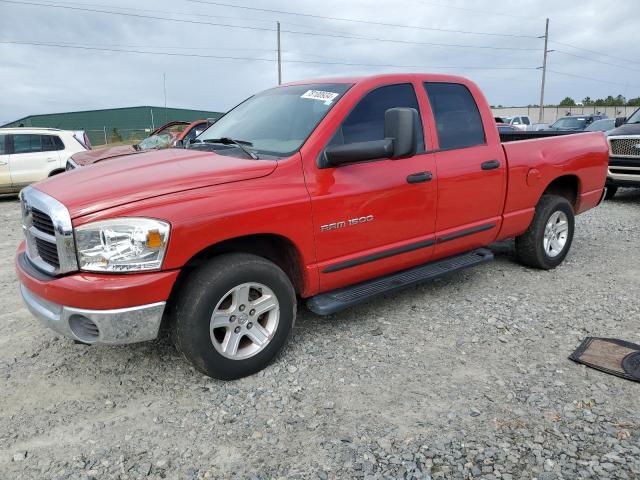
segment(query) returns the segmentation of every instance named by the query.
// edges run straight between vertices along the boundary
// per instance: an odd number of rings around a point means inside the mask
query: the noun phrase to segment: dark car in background
[[[599,131],[606,132],[615,128],[616,119],[610,119],[606,119],[596,120],[584,129],[586,131]]]
[[[554,123],[549,126],[548,130],[553,131],[583,131],[590,125],[597,120],[606,119],[607,115],[595,114],[589,114],[587,115],[570,115],[557,119]]]
[[[153,131],[149,136],[137,144],[129,145],[120,145],[91,150],[73,155],[67,162],[66,166],[66,170],[70,170],[75,168],[89,165],[101,161],[126,155],[141,153],[146,151],[172,147],[178,145],[182,145],[191,141],[198,135],[208,128],[213,122],[209,120],[199,120],[194,122],[180,121],[174,121],[166,124]]]

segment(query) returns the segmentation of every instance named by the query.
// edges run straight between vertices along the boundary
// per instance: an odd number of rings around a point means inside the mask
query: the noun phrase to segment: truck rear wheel
[[[573,208],[566,198],[554,195],[543,195],[536,207],[534,218],[526,232],[515,239],[516,252],[521,262],[529,266],[542,269],[552,269],[558,266],[565,258],[570,248],[573,238],[575,222]]]
[[[225,254],[210,261],[193,272],[181,289],[174,308],[173,339],[178,350],[202,373],[218,379],[235,379],[256,373],[270,363],[285,345],[294,323],[296,312],[296,295],[288,277],[277,265],[261,257],[247,254]]]

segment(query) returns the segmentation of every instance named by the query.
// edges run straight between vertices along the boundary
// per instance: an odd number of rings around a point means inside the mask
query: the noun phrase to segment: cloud
[[[108,6],[109,10],[200,22],[219,23],[273,29],[277,20],[282,23],[283,80],[408,71],[429,71],[461,74],[477,81],[491,104],[525,105],[539,102],[540,70],[481,70],[462,67],[539,67],[542,62],[542,39],[487,36],[392,27],[239,9],[177,0],[148,1],[134,4],[119,2]],[[598,79],[597,81],[548,73],[546,103],[556,102],[568,95],[577,99],[622,94],[628,97],[640,96],[637,22],[627,21],[637,15],[633,0],[617,2],[615,8],[606,8],[596,0],[554,2],[547,0],[535,2],[452,2],[413,0],[403,2],[354,0],[350,2],[327,0],[322,3],[228,0],[232,4],[334,17],[365,19],[372,21],[448,29],[534,36],[543,35],[545,16],[551,17],[550,38],[549,70]],[[0,123],[30,114],[150,104],[163,105],[162,74],[166,73],[168,106],[224,111],[255,92],[277,84],[276,62],[136,54],[38,46],[0,44],[0,77],[3,81]],[[0,40],[74,44],[88,47],[143,50],[189,54],[275,59],[276,32],[160,20],[0,2]],[[421,45],[298,34],[298,31],[396,40],[400,42],[427,42],[533,50],[499,50]],[[33,0],[88,9],[105,9],[105,1],[77,0],[78,3],[49,0]],[[375,67],[323,64],[300,61],[390,65]],[[568,55],[564,52],[627,67],[622,68]],[[612,58],[560,44],[568,44],[618,57]],[[457,67],[450,70],[434,69],[440,65]],[[393,67],[420,65],[424,68]]]

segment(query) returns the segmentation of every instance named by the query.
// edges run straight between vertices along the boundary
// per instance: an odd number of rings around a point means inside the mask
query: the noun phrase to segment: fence
[[[91,129],[85,130],[93,147],[109,144],[132,143],[136,143],[147,137],[152,131],[151,127],[143,128],[122,128],[110,126],[105,126],[101,129]]]
[[[631,106],[578,106],[572,107],[552,106],[548,106],[543,108],[543,123],[553,123],[556,119],[568,115],[578,115],[599,113],[604,114],[610,118],[623,117],[628,117],[639,107]],[[510,116],[527,115],[536,124],[539,120],[539,107],[528,107],[499,107],[492,108],[494,116]]]

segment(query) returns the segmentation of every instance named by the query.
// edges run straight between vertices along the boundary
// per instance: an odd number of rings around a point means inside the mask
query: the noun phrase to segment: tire
[[[605,200],[612,200],[615,196],[618,190],[618,186],[608,186],[607,189],[605,196]]]
[[[563,197],[552,195],[543,195],[536,208],[534,217],[528,229],[523,235],[516,237],[515,241],[516,253],[522,263],[532,267],[548,270],[557,267],[565,258],[571,246],[574,234],[575,220],[572,206],[568,200]],[[554,226],[545,241],[545,233],[552,218],[557,220],[552,222]],[[556,240],[550,243],[548,238]],[[556,236],[552,237],[555,232]]]
[[[296,313],[296,294],[288,277],[277,265],[261,257],[253,255],[232,253],[219,256],[193,271],[179,291],[173,310],[172,338],[177,349],[201,372],[213,378],[228,380],[244,377],[260,371],[272,361],[285,345],[294,324]],[[273,304],[270,309],[261,315],[260,311]]]

